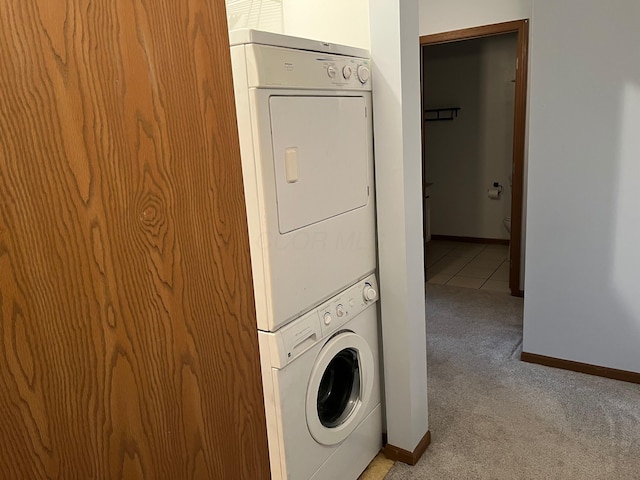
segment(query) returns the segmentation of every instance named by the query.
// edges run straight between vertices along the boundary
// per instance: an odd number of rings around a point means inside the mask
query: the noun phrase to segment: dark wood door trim
[[[513,21],[435,34],[420,36],[420,46],[432,45],[479,38],[510,33],[517,33],[517,61],[515,94],[512,175],[511,234],[510,267],[509,287],[512,295],[522,296],[523,292],[520,288],[522,234],[523,202],[526,112],[529,24],[528,18]],[[425,160],[423,155],[423,173],[425,170]],[[423,123],[423,149],[424,147],[424,120]],[[425,108],[420,108],[423,116]]]
[[[424,210],[425,204],[426,179],[425,170],[426,165],[425,162],[425,137],[424,106],[423,91],[424,93],[423,74],[423,49],[421,46],[420,51],[420,94],[421,116],[421,151],[422,173],[422,206]],[[423,210],[423,258],[425,283],[427,276],[427,247],[426,249],[427,241],[427,212]]]
[[[411,465],[415,465],[419,460],[427,449],[431,442],[431,432],[428,430],[413,451],[408,451],[390,444],[386,444],[383,450],[385,457],[391,460],[398,461]]]
[[[528,19],[524,19],[487,25],[445,32],[434,34],[420,36],[420,45],[430,45],[453,42],[461,40],[467,40],[484,37],[509,33],[520,33],[524,23],[528,25]]]
[[[521,361],[556,368],[578,372],[632,383],[640,384],[640,373],[599,366],[590,364],[536,354],[525,352],[521,352]]]

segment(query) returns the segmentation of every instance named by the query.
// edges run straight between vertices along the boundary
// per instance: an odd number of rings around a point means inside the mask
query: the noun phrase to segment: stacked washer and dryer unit
[[[272,478],[296,480],[355,479],[380,450],[382,441],[382,424],[376,270],[375,212],[373,162],[371,86],[368,53],[360,49],[251,30],[231,32],[231,51],[247,211]]]

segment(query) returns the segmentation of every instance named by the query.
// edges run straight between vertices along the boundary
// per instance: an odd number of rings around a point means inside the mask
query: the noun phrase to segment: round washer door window
[[[307,391],[306,402],[306,414],[309,431],[315,440],[324,445],[334,445],[346,439],[362,420],[373,389],[374,373],[373,355],[366,341],[361,337],[352,332],[344,332],[333,337],[321,350],[313,367]]]

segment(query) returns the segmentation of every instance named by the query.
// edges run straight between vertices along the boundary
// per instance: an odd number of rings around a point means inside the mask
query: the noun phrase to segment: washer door
[[[347,438],[359,424],[366,412],[366,408],[371,396],[374,380],[374,360],[370,347],[364,339],[352,332],[347,331],[336,335],[329,340],[319,353],[311,373],[306,398],[306,415],[309,432],[317,442],[328,446],[338,444]]]

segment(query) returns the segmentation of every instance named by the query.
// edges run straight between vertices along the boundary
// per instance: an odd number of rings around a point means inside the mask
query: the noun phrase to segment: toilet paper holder
[[[493,186],[492,187],[488,189],[488,197],[493,200],[496,199],[494,200],[500,199],[500,195],[501,195],[504,189],[504,187],[498,182],[493,182]]]

